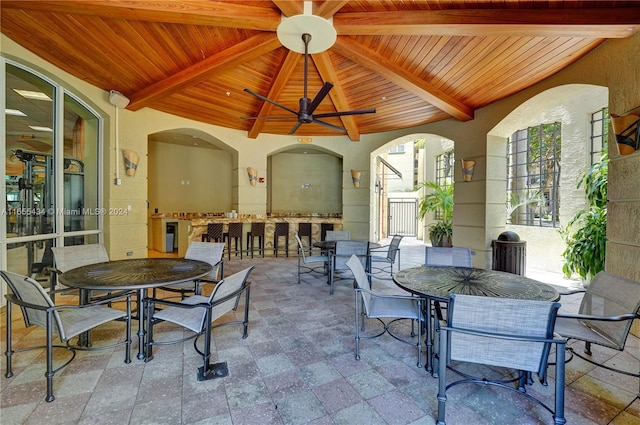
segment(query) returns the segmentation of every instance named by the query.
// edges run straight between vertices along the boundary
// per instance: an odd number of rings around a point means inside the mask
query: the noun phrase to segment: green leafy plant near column
[[[593,164],[581,177],[578,183],[578,187],[584,186],[585,196],[589,203],[589,208],[578,212],[568,223],[565,229],[560,229],[560,233],[567,247],[563,253],[564,262],[563,269],[564,275],[568,278],[575,274],[579,275],[584,281],[588,281],[600,271],[604,270],[606,253],[607,196],[608,172],[608,157],[605,153],[598,163]]]
[[[429,212],[433,212],[440,211],[442,217],[428,227],[429,235],[431,242],[433,246],[452,246],[452,218],[454,201],[453,194],[453,184],[445,186],[441,186],[434,182],[423,182],[419,184],[418,189],[426,188],[431,191],[419,199],[418,207],[418,214],[420,219],[424,219],[425,215]]]

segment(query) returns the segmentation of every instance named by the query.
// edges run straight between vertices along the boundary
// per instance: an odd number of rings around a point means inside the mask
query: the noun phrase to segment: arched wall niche
[[[330,214],[343,214],[343,160],[342,156],[328,149],[310,144],[296,144],[286,146],[272,152],[267,157],[267,212],[277,214],[307,214],[311,213]]]
[[[180,212],[191,212],[198,213],[230,211],[237,187],[233,184],[234,171],[238,166],[238,152],[217,138],[201,130],[189,128],[177,128],[148,134],[148,197],[150,213]]]

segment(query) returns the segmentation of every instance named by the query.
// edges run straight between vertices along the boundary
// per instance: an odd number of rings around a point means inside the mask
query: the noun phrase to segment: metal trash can
[[[518,235],[515,232],[507,231],[500,234],[497,240],[492,241],[493,256],[492,265],[493,270],[508,272],[522,276],[526,275],[526,241],[521,241]]]
[[[170,252],[169,253],[174,251],[174,242],[176,230],[176,224],[171,223],[167,223],[166,226],[166,252]]]

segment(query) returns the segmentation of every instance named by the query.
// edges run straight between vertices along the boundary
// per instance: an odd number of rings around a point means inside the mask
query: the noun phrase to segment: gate
[[[417,199],[413,198],[390,198],[388,201],[388,235],[393,235],[395,234],[407,236],[417,236],[418,221],[417,218]]]

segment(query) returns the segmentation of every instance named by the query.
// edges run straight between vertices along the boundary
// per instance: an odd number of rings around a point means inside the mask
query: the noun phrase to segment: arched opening
[[[488,158],[487,169],[503,170],[499,172],[505,178],[487,180],[487,193],[492,193],[491,199],[503,204],[492,209],[503,213],[493,215],[502,229],[516,232],[527,244],[527,268],[559,273],[562,269],[562,253],[565,247],[559,231],[577,211],[585,207],[584,189],[576,187],[579,177],[597,158],[597,146],[593,146],[594,138],[600,137],[606,146],[606,138],[595,129],[594,118],[608,106],[608,91],[606,87],[578,84],[572,84],[552,88],[528,100],[515,109],[490,131],[488,136],[488,151],[505,153]],[[548,123],[556,123],[560,128],[560,144],[554,157],[545,159],[549,164],[552,160],[556,163],[557,175],[553,181],[545,167],[538,167],[538,172],[534,172],[535,167],[530,167],[527,173],[525,165],[518,165],[521,158],[515,158],[514,154],[507,151],[509,140],[513,140],[516,134]],[[520,187],[532,187],[542,181],[552,181],[537,190],[539,200],[530,202],[515,202],[511,194],[508,199],[507,190],[513,183],[517,168]],[[523,148],[520,157],[533,155]],[[522,217],[531,217],[513,219],[515,210]],[[552,220],[550,211],[557,215],[557,221]],[[550,201],[552,190],[555,197]],[[495,196],[503,193],[503,197]]]

